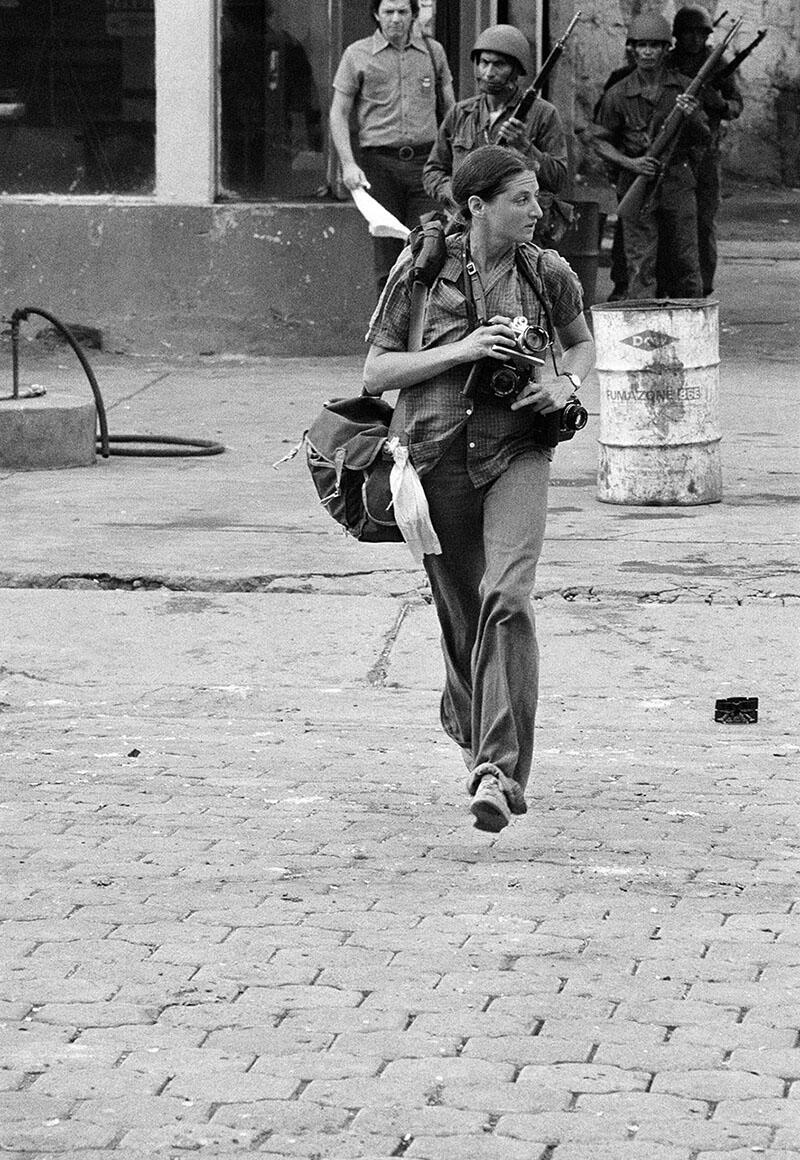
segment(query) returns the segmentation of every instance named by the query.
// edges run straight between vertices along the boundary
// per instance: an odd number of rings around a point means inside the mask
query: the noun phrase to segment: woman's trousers
[[[532,600],[536,569],[545,530],[549,461],[546,450],[532,449],[518,454],[499,477],[481,488],[472,485],[466,470],[466,438],[462,431],[423,481],[432,519],[443,553],[424,557],[440,625],[447,680],[441,702],[441,720],[446,733],[465,751],[472,769],[490,761],[524,789],[531,770],[538,691],[539,659]]]

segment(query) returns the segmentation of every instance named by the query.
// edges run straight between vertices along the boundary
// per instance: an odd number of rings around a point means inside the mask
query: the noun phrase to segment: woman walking
[[[469,771],[468,788],[476,827],[496,833],[526,809],[524,793],[531,769],[538,684],[538,650],[531,598],[545,527],[552,426],[544,417],[560,412],[593,365],[594,347],[583,313],[580,283],[566,262],[554,251],[541,251],[531,241],[540,215],[537,177],[520,155],[499,145],[474,150],[453,177],[453,198],[459,209],[459,230],[447,233],[447,258],[430,292],[421,350],[408,351],[411,255],[407,248],[396,262],[370,324],[364,379],[369,394],[400,389],[405,412],[405,434],[411,460],[422,480],[442,555],[426,555],[425,563],[441,628],[447,679],[441,702],[441,725],[463,751]],[[537,368],[516,393],[507,394],[507,372],[493,380],[492,371],[508,365],[509,352],[520,350],[511,321],[523,315],[541,336],[554,329],[562,348],[558,376],[545,386]]]

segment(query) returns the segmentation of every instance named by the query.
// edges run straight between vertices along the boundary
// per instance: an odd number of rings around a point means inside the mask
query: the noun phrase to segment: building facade
[[[365,224],[340,186],[327,128],[332,77],[344,46],[373,29],[366,0],[37,0],[0,0],[0,256],[4,315],[23,305],[40,305],[65,320],[99,327],[110,349],[160,353],[237,352],[275,354],[348,353],[359,349],[372,302],[371,247]],[[472,93],[471,45],[482,28],[499,20],[515,23],[530,37],[538,61],[580,7],[583,16],[547,92],[573,132],[573,166],[577,184],[597,178],[586,152],[584,129],[605,77],[621,58],[625,25],[643,5],[671,14],[679,4],[617,0],[422,0],[419,16],[448,52],[460,97]],[[747,108],[724,144],[732,172],[779,182],[791,173],[779,118],[797,90],[800,7],[792,0],[744,0],[737,11],[746,18],[740,44],[768,20],[768,39],[743,68]]]

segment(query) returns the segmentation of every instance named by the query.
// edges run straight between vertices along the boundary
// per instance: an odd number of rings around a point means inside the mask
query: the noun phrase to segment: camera
[[[482,359],[473,366],[464,389],[464,394],[471,397],[480,397],[504,405],[510,405],[530,381],[536,367],[544,365],[544,354],[550,343],[549,334],[542,328],[530,324],[523,315],[512,319],[510,326],[514,333],[516,350],[496,343],[492,350],[505,356],[505,362],[499,363],[493,359]]]
[[[481,398],[492,404],[509,407],[532,379],[535,367],[544,365],[544,355],[552,343],[548,332],[541,327],[530,324],[527,318],[520,316],[513,319],[510,324],[515,336],[515,349],[498,344],[491,349],[504,355],[505,361],[501,363],[493,359],[483,359],[473,365],[463,391],[464,396]],[[535,412],[530,419],[537,438],[544,446],[554,447],[560,442],[570,439],[587,425],[588,414],[576,395],[572,395],[562,410],[544,415]]]
[[[559,441],[571,439],[577,431],[582,430],[588,423],[588,413],[576,395],[571,395],[560,412],[556,412],[559,419],[558,435]]]

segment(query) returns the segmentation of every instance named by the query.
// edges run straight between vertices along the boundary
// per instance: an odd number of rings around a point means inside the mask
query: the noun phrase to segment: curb
[[[728,240],[719,240],[718,247],[719,253],[723,258],[743,260],[800,261],[800,243],[785,241],[750,241]]]

